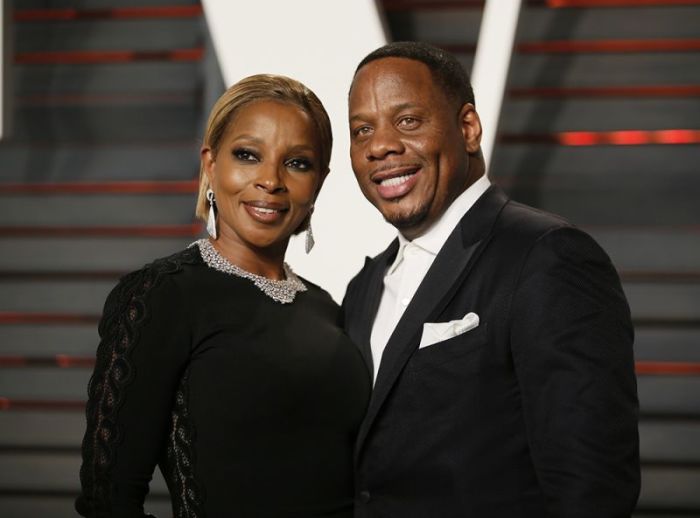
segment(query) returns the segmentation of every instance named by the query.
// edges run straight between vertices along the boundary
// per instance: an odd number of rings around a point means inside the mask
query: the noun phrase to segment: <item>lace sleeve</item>
[[[107,299],[99,329],[101,339],[97,352],[96,366],[88,387],[88,401],[86,409],[87,426],[82,446],[83,461],[80,472],[82,492],[76,502],[76,509],[81,515],[92,517],[113,516],[144,517],[143,505],[154,468],[162,455],[168,431],[169,418],[178,384],[189,357],[189,327],[183,311],[183,299],[171,277],[181,267],[177,262],[165,260],[148,266],[123,278]]]

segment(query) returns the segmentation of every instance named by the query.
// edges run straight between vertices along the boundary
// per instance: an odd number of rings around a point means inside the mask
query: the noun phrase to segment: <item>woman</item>
[[[197,215],[206,220],[210,238],[197,241],[187,249],[124,277],[108,297],[99,330],[101,338],[96,367],[90,383],[81,477],[83,491],[75,506],[83,516],[144,516],[143,504],[154,467],[158,464],[169,486],[175,517],[352,516],[352,447],[369,397],[370,379],[359,353],[335,324],[338,308],[326,292],[295,275],[283,261],[290,235],[309,229],[314,202],[328,170],[332,140],[329,118],[316,96],[299,82],[281,76],[257,75],[238,82],[217,101],[210,116],[202,149]]]

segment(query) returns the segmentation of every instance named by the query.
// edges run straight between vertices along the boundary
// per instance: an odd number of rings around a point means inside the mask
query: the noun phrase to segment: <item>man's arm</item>
[[[609,518],[630,516],[637,501],[640,486],[637,394],[633,355],[633,332],[629,309],[616,272],[604,251],[586,234],[573,228],[559,228],[542,235],[532,248],[523,267],[513,300],[511,339],[515,367],[522,393],[528,439],[540,486],[546,498],[549,515],[553,517]]]

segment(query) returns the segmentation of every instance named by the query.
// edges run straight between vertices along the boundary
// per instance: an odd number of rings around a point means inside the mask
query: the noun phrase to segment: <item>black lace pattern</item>
[[[130,359],[135,345],[139,343],[139,337],[142,326],[149,316],[146,300],[148,294],[165,276],[179,271],[184,263],[191,263],[201,259],[196,249],[190,248],[173,256],[153,262],[142,269],[125,276],[107,299],[105,310],[99,325],[99,333],[102,339],[98,347],[95,369],[88,385],[88,401],[86,407],[87,427],[82,446],[83,458],[80,475],[83,492],[76,502],[76,509],[85,516],[109,516],[111,491],[110,469],[114,461],[114,449],[121,442],[122,432],[117,421],[118,412],[123,403],[125,390],[137,374]]]
[[[193,446],[195,430],[189,414],[188,405],[188,383],[189,371],[186,371],[181,381],[175,397],[175,402],[171,418],[172,422],[167,451],[167,468],[175,518],[204,518],[201,499],[202,492],[196,482],[194,475],[194,450]]]

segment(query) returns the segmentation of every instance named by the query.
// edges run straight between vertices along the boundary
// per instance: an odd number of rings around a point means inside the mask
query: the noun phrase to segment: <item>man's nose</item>
[[[367,159],[372,160],[382,159],[392,154],[401,154],[404,150],[404,146],[397,131],[392,126],[388,126],[377,127],[371,137],[367,151]]]

